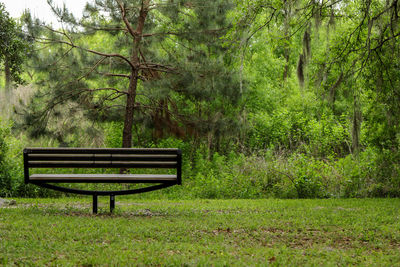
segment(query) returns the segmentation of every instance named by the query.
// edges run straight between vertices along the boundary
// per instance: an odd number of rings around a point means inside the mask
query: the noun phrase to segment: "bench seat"
[[[61,181],[66,180],[70,182],[74,180],[82,180],[89,181],[93,180],[100,181],[112,182],[114,181],[118,182],[125,181],[133,181],[135,182],[144,180],[145,181],[150,182],[177,181],[177,175],[157,174],[33,174],[28,178],[32,181],[46,181],[50,182],[54,180],[55,181]]]

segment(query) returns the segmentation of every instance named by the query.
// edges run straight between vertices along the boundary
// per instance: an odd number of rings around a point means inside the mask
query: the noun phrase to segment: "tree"
[[[259,1],[237,0],[234,28],[227,37],[232,41],[238,40],[239,44],[255,47],[261,36],[266,39],[260,40],[273,45],[263,46],[268,49],[276,43],[274,50],[277,57],[282,57],[287,64],[280,65],[284,74],[290,73],[290,68],[295,68],[301,91],[315,94],[319,100],[320,109],[318,117],[327,112],[339,118],[346,115],[350,124],[351,144],[348,151],[358,154],[361,145],[363,124],[368,133],[363,136],[369,141],[373,135],[374,143],[381,147],[396,147],[399,116],[398,95],[398,58],[400,31],[399,33],[400,0],[377,0],[359,1],[337,0],[297,0],[285,1],[263,0]],[[240,36],[246,36],[246,42],[241,42]],[[385,132],[383,140],[378,132]],[[369,118],[363,118],[368,112]]]
[[[124,123],[122,141],[122,147],[130,147],[132,143],[132,130],[140,122],[152,128],[154,137],[158,138],[166,134],[172,134],[179,137],[192,136],[220,136],[233,133],[240,98],[236,74],[225,65],[229,58],[225,56],[220,37],[224,35],[227,29],[226,13],[232,4],[225,1],[196,2],[188,1],[123,1],[99,0],[86,5],[83,20],[77,21],[65,8],[58,8],[52,5],[52,9],[64,25],[61,29],[55,29],[26,17],[28,28],[42,50],[35,61],[37,65],[37,70],[46,74],[37,81],[42,87],[29,108],[34,111],[26,113],[26,123],[36,129],[31,133],[38,135],[45,132],[50,116],[60,115],[56,108],[62,104],[77,103],[67,112],[71,112],[77,108],[83,109],[87,118],[97,121],[122,119]]]
[[[22,67],[25,57],[28,51],[28,44],[24,37],[21,28],[17,24],[14,19],[11,18],[5,8],[4,4],[0,2],[0,64],[3,64],[5,80],[5,87],[7,90],[10,89],[12,81],[18,84],[24,83],[21,76],[23,70]]]

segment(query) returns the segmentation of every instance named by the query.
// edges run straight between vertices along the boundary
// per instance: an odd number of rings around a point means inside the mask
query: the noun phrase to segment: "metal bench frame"
[[[110,195],[110,213],[115,209],[115,195],[121,195],[134,194],[152,191],[176,185],[181,185],[182,154],[180,149],[170,148],[90,148],[25,148],[23,152],[24,158],[24,178],[26,184],[31,183],[46,188],[69,193],[73,193],[93,196],[93,213],[98,213],[98,196]],[[30,168],[101,168],[132,169],[136,168],[167,169],[176,169],[176,175],[140,174],[136,175],[132,174],[51,174],[36,174],[30,175]],[[157,184],[142,188],[124,190],[108,191],[84,190],[64,187],[53,184],[56,183],[148,183]]]

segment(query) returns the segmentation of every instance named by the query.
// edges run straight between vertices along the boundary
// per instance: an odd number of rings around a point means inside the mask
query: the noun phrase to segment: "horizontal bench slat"
[[[44,158],[44,157],[48,158],[52,158],[69,157],[67,158],[75,157],[86,158],[93,157],[94,154],[47,154],[41,153],[37,154],[29,153],[27,154],[29,158]]]
[[[109,163],[88,161],[46,161],[48,162],[40,161],[28,161],[28,168],[177,168],[177,162],[118,162],[113,162]]]
[[[111,182],[132,181],[139,182],[137,181],[150,182],[177,181],[177,175],[157,174],[33,174],[29,176],[29,180],[34,181],[60,182]]]
[[[82,161],[99,161],[97,160],[106,161],[115,161],[113,160],[122,161],[156,161],[154,162],[161,161],[172,161],[177,159],[177,155],[148,155],[142,154],[134,155],[112,154],[70,154],[28,154],[28,161],[58,161],[63,160],[68,161],[72,160],[77,161],[77,160]]]
[[[164,154],[162,155],[169,154],[176,154],[180,150],[176,148],[150,148],[146,149],[140,148],[123,148],[125,149],[117,148],[26,148],[24,151],[29,154],[59,154],[64,153],[73,154],[95,154],[93,153],[100,154]]]

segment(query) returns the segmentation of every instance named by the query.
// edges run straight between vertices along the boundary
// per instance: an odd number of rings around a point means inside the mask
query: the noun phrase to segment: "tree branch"
[[[130,79],[130,75],[124,74],[119,74],[109,73],[97,72],[98,74],[111,77],[121,77]]]
[[[106,58],[107,57],[104,57],[102,58],[95,63],[88,72],[77,79],[77,81],[79,81],[86,77],[96,69],[98,65],[102,63]]]
[[[80,90],[88,92],[107,91],[111,91],[110,90],[120,94],[125,94],[126,96],[127,92],[122,91],[112,87],[104,87],[102,88],[97,88],[93,89],[89,88],[78,88],[78,90]]]
[[[134,68],[134,66],[130,61],[129,59],[122,55],[117,53],[110,54],[97,51],[90,49],[85,48],[74,44],[74,43],[61,40],[57,40],[46,38],[35,38],[35,39],[39,40],[43,40],[45,41],[41,43],[47,44],[48,43],[55,43],[64,44],[70,46],[70,47],[79,49],[87,52],[105,57],[116,57],[121,59],[127,63],[132,67],[130,68]]]
[[[119,0],[117,0],[117,2],[121,11],[122,18],[124,23],[126,26],[127,30],[131,35],[131,36],[135,38],[137,35],[137,34],[130,23],[129,22],[126,17],[126,10],[123,3]]]

